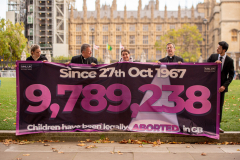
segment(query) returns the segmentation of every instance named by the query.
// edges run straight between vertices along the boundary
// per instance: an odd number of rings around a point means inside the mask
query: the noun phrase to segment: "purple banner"
[[[203,136],[219,139],[219,93],[217,92],[220,85],[220,73],[221,67],[214,63],[184,63],[180,64],[174,63],[163,63],[160,65],[156,63],[116,63],[108,65],[100,65],[96,66],[72,64],[68,65],[47,62],[45,63],[39,62],[17,61],[17,116],[16,135],[49,132],[64,132],[83,131],[83,132],[116,130],[127,131],[157,133],[186,134],[184,135]]]

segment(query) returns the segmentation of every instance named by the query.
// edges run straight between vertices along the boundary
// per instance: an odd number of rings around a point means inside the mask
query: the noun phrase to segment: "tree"
[[[22,51],[25,49],[26,49],[27,41],[23,33],[24,29],[24,25],[23,23],[19,24],[19,23],[14,24],[13,25],[11,21],[5,21],[5,19],[1,19],[0,22],[0,56],[4,57],[5,60],[10,60],[8,59],[12,58],[12,60],[20,60]]]
[[[197,62],[201,54],[200,51],[200,47],[199,43],[201,43],[203,38],[202,39],[202,35],[199,32],[196,25],[191,26],[191,25],[184,24],[182,28],[177,30],[169,30],[166,34],[161,37],[159,41],[156,41],[155,46],[157,50],[165,51],[166,49],[166,44],[170,42],[175,44],[176,46],[176,53],[174,53],[178,56],[181,56],[184,60],[186,62]]]

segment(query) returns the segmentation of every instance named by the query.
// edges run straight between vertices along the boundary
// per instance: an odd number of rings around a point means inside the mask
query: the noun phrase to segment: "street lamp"
[[[205,47],[206,59],[208,58],[207,47],[207,18],[206,20],[204,17],[203,22],[205,25]]]
[[[91,28],[92,36],[92,50],[94,50],[93,41],[94,28]],[[94,57],[93,53],[92,56]]]

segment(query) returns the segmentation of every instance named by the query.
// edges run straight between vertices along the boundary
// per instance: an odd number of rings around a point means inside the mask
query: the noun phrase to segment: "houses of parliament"
[[[113,50],[109,51],[111,59],[117,61],[119,58],[119,53],[120,43],[131,52],[131,56],[137,61],[139,60],[142,53],[144,52],[147,60],[154,61],[166,56],[166,50],[158,51],[154,46],[156,41],[160,39],[167,31],[173,29],[178,30],[185,24],[196,25],[204,40],[200,44],[201,57],[204,62],[212,53],[216,53],[217,46],[219,41],[225,41],[229,44],[228,55],[235,59],[235,66],[237,70],[239,69],[240,55],[240,42],[239,38],[240,34],[240,0],[220,0],[220,2],[216,2],[216,0],[206,0],[202,3],[197,4],[196,8],[193,7],[189,9],[178,6],[178,10],[169,12],[166,5],[163,11],[159,10],[160,0],[150,0],[147,6],[142,6],[142,0],[138,1],[138,11],[128,11],[127,6],[124,7],[124,11],[117,11],[117,0],[113,0],[111,5],[104,5],[100,6],[100,0],[95,0],[95,11],[88,11],[87,9],[86,0],[83,0],[83,11],[78,11],[72,7],[69,16],[68,24],[69,32],[68,36],[69,54],[72,56],[80,54],[80,48],[83,43],[96,44],[100,48],[96,50],[93,56],[99,59],[103,59],[107,52],[106,47],[107,44],[111,46]]]

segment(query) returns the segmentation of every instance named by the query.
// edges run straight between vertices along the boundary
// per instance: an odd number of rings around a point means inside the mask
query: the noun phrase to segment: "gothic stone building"
[[[100,6],[100,0],[96,0],[95,5],[95,11],[87,11],[86,0],[83,0],[83,11],[78,11],[71,8],[69,20],[69,47],[70,55],[76,55],[80,54],[80,48],[83,43],[88,43],[92,45],[94,43],[100,47],[99,50],[95,50],[95,57],[103,59],[107,51],[106,46],[107,42],[113,48],[109,52],[112,59],[117,61],[119,58],[119,45],[120,43],[126,48],[130,50],[132,56],[135,60],[139,60],[142,52],[145,52],[147,60],[157,60],[165,56],[166,56],[166,50],[158,51],[154,46],[155,42],[170,29],[180,29],[184,24],[197,25],[198,28],[204,39],[204,41],[199,45],[203,60],[206,60],[209,55],[216,52],[217,42],[223,40],[224,40],[230,43],[229,54],[235,53],[236,59],[239,57],[240,47],[239,35],[240,23],[240,0],[221,0],[219,4],[214,0],[204,0],[204,2],[198,4],[196,8],[192,7],[191,9],[181,9],[179,6],[177,11],[168,11],[166,5],[164,11],[159,11],[159,0],[150,0],[148,5],[146,5],[142,10],[142,2],[139,0],[137,11],[127,11],[127,6],[124,7],[124,11],[117,11],[117,4],[116,0],[113,0],[111,6],[107,5]],[[234,9],[228,9],[234,7]],[[206,20],[204,24],[204,19]]]

